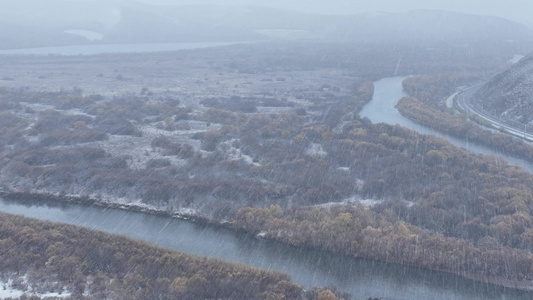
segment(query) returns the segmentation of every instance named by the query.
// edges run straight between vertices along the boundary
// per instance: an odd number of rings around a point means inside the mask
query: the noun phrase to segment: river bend
[[[396,106],[399,100],[407,95],[403,90],[402,82],[406,77],[397,76],[399,77],[388,77],[374,82],[374,96],[372,100],[364,106],[359,115],[367,118],[374,123],[384,123],[394,125],[398,124],[423,134],[438,136],[444,138],[456,146],[461,147],[471,152],[479,154],[492,154],[500,156],[506,159],[510,164],[519,165],[531,173],[533,173],[533,164],[525,160],[516,158],[508,155],[501,152],[495,151],[485,146],[470,142],[466,139],[460,139],[437,131],[419,124],[401,115]]]

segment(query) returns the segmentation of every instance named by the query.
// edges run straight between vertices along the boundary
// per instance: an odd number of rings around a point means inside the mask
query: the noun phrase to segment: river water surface
[[[65,56],[82,55],[90,55],[116,53],[134,53],[157,52],[184,50],[206,48],[236,44],[233,42],[222,42],[218,43],[210,42],[205,42],[203,43],[156,43],[108,44],[71,45],[69,46],[44,47],[32,48],[0,50],[0,55],[61,55]]]
[[[396,107],[398,100],[407,95],[403,90],[402,81],[407,77],[388,77],[374,82],[374,96],[371,102],[364,106],[360,114],[361,117],[365,117],[369,119],[374,123],[385,123],[393,125],[398,124],[421,133],[431,135],[442,137],[458,147],[461,147],[473,153],[492,154],[504,157],[510,164],[519,165],[533,174],[533,164],[522,159],[518,159],[491,149],[487,147],[448,135],[426,127],[414,122],[400,114]]]
[[[371,297],[381,297],[385,299],[410,300],[415,299],[451,300],[456,299],[533,299],[533,292],[525,292],[466,279],[450,274],[425,270],[398,265],[338,255],[294,247],[237,233],[231,230],[204,225],[200,225],[181,220],[128,211],[98,207],[68,204],[61,205],[47,204],[35,204],[0,198],[0,211],[32,217],[39,219],[82,226],[111,233],[120,234],[154,243],[160,246],[206,257],[216,257],[257,267],[289,273],[294,281],[306,287],[334,285],[361,300]]]
[[[317,251],[293,247],[279,243],[237,233],[231,230],[204,225],[200,225],[181,220],[121,210],[98,207],[69,204],[37,204],[30,200],[18,201],[0,198],[0,211],[13,214],[18,214],[39,219],[82,226],[111,233],[119,234],[146,241],[171,249],[207,257],[215,257],[252,266],[289,273],[293,281],[306,287],[334,285],[343,291],[351,293],[355,299],[364,300],[370,297],[379,297],[389,300],[405,300],[420,299],[445,300],[466,299],[473,300],[496,299],[533,299],[533,293],[470,280],[452,274],[418,269],[400,265],[355,258]],[[363,111],[362,115],[368,117],[374,122],[391,122],[406,125],[399,122],[398,116],[388,115],[389,109],[393,115],[394,104],[402,95],[401,78],[395,77],[376,82],[375,95],[373,100]],[[382,119],[377,118],[382,115],[387,116]],[[393,103],[391,111],[389,102]]]

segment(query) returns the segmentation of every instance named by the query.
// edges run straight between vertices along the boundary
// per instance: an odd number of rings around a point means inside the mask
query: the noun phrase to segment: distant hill
[[[473,96],[473,101],[483,105],[484,109],[494,115],[507,119],[516,121],[525,124],[533,124],[533,53],[531,53],[505,71],[495,76],[481,87]]]
[[[351,18],[338,23],[332,33],[350,40],[359,40],[370,41],[386,39],[391,40],[414,41],[436,41],[477,42],[488,40],[517,41],[531,38],[532,33],[530,29],[522,24],[496,17],[475,15],[438,10],[418,10],[404,13],[387,13],[363,16],[359,18]]]
[[[439,42],[464,43],[474,42],[497,41],[509,43],[533,39],[532,31],[522,24],[499,18],[433,10],[422,10],[403,13],[383,13],[348,15],[320,15],[253,6],[228,6],[206,5],[164,6],[116,0],[104,1],[99,0],[85,1],[52,0],[48,1],[20,0],[0,12],[1,27],[0,34],[0,49],[94,43],[135,43],[253,41],[275,39],[292,40],[296,39],[319,40],[342,42],[400,42],[404,43]]]

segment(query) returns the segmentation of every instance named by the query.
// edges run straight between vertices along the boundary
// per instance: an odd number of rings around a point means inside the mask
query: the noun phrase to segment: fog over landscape
[[[195,1],[189,0],[128,0],[151,4],[172,5],[194,5],[205,4],[228,5],[252,5],[272,7],[310,13],[329,14],[351,14],[367,12],[405,12],[410,10],[423,9],[437,9],[468,13],[483,15],[491,15],[509,19],[524,23],[529,26],[533,25],[530,16],[530,11],[533,9],[531,1],[525,0],[512,0],[508,1],[492,0],[473,0],[469,1],[453,0],[446,1],[440,0],[407,0],[403,1],[387,0],[364,1],[360,0],[353,1],[339,0],[331,0],[327,1],[321,0],[295,0],[291,1],[275,0],[266,2],[259,0],[222,0],[218,1],[210,0],[199,0]],[[77,2],[85,2],[88,0],[70,0]]]
[[[80,1],[56,0],[45,1],[21,0],[4,3],[0,15],[0,23],[3,29],[0,33],[0,49],[22,48],[76,44],[124,43],[203,42],[233,42],[258,41],[268,39],[289,39],[324,40],[345,42],[381,39],[443,39],[443,35],[460,40],[469,39],[464,34],[469,32],[473,38],[485,39],[484,35],[489,33],[497,36],[502,30],[513,30],[515,35],[507,38],[514,39],[523,35],[531,24],[526,14],[532,6],[524,1],[511,1],[504,4],[496,1],[480,1],[476,3],[469,1],[467,5],[459,1],[374,1],[370,2],[352,1],[272,1],[267,4],[257,1],[153,1],[113,0],[109,1],[93,0]],[[478,30],[492,25],[493,30],[482,32]],[[512,22],[521,22],[522,26]]]
[[[8,0],[0,2],[0,299],[129,299],[185,299],[408,300],[414,299],[533,300],[533,30],[532,1],[454,0],[444,1],[240,0]]]

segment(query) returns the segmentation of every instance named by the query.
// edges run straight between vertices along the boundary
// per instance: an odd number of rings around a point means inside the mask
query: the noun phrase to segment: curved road
[[[474,114],[483,119],[491,123],[494,128],[504,129],[506,133],[510,134],[528,141],[533,142],[533,134],[526,130],[526,125],[515,122],[513,122],[517,124],[511,124],[511,121],[507,120],[503,120],[498,118],[491,115],[479,108],[477,108],[470,101],[472,96],[478,89],[481,85],[481,84],[469,88],[456,94],[453,101],[455,106],[460,109],[469,113]]]

